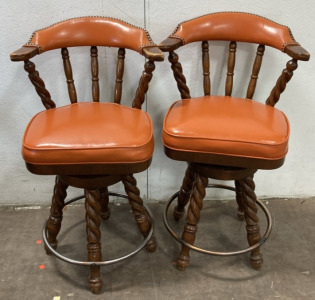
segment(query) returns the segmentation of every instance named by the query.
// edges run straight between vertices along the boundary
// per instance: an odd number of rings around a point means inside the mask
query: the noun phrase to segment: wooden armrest
[[[164,55],[162,51],[157,47],[146,47],[148,48],[143,48],[143,53],[146,58],[150,60],[157,61],[163,61],[164,59]]]
[[[183,45],[182,40],[178,38],[174,38],[170,37],[166,39],[159,44],[159,48],[164,52],[167,52],[175,50],[181,46]]]
[[[22,47],[19,49],[15,51],[10,54],[10,59],[13,61],[24,61],[29,59],[33,57],[38,54],[39,54],[39,51],[37,47],[33,47],[29,46],[31,47]]]
[[[290,56],[295,59],[304,61],[308,61],[310,57],[310,55],[303,47],[296,45],[287,45],[285,49],[285,53],[286,53]]]

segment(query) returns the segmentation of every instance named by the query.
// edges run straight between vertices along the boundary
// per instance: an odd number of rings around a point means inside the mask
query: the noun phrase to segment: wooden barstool
[[[93,293],[100,293],[102,285],[100,266],[121,261],[136,253],[145,246],[152,252],[156,250],[156,242],[153,233],[153,217],[143,203],[133,174],[146,170],[150,165],[154,147],[152,123],[148,114],[141,109],[155,67],[154,62],[163,60],[163,54],[152,41],[147,31],[116,19],[103,17],[82,17],[64,21],[34,32],[29,42],[11,54],[11,61],[24,61],[24,67],[46,110],[34,116],[28,125],[23,138],[22,153],[27,169],[34,174],[45,175],[56,175],[56,179],[49,218],[43,232],[43,237],[48,254],[53,253],[59,258],[71,263],[90,266],[89,286]],[[120,180],[123,184],[129,201],[138,227],[145,239],[133,252],[109,261],[102,261],[101,245],[100,218],[109,218],[108,202],[110,194],[107,188]],[[78,198],[65,202],[68,185],[84,189],[85,200],[88,261],[77,261],[63,256],[56,251],[58,234],[61,226],[64,206]],[[66,80],[71,104],[57,108],[30,58],[54,49],[61,49]],[[74,84],[68,48],[88,46],[91,59],[92,95],[92,102],[79,102]],[[121,104],[122,86],[126,48],[135,51],[147,58],[131,108]],[[99,82],[98,46],[118,48],[118,54],[114,94],[110,102],[101,102]]]
[[[182,249],[177,259],[177,267],[183,271],[190,263],[189,251],[192,249],[203,253],[217,255],[235,255],[251,251],[250,261],[254,269],[260,269],[263,263],[263,258],[259,247],[268,238],[271,228],[271,220],[269,212],[256,197],[253,176],[258,169],[277,169],[283,164],[288,149],[289,123],[284,113],[274,107],[292,76],[299,60],[307,61],[310,54],[296,42],[289,28],[253,14],[234,12],[223,12],[205,15],[179,24],[172,34],[158,46],[161,50],[169,53],[169,60],[182,99],[172,104],[165,117],[163,128],[163,140],[165,153],[169,158],[180,161],[186,161],[188,165],[180,191],[172,196],[166,206],[164,217],[165,225],[174,238],[182,244]],[[210,185],[210,187],[226,188],[235,191],[238,208],[238,216],[246,221],[247,237],[250,248],[232,252],[219,252],[202,249],[194,245],[195,237],[208,182],[208,178],[235,181],[235,187],[220,185]],[[267,99],[265,104],[252,100],[266,45],[282,51],[291,57]],[[192,98],[183,73],[179,58],[175,50],[194,42],[201,42],[204,91],[204,96]],[[246,98],[232,97],[233,79],[237,46],[237,42],[258,43],[257,51],[248,85]],[[227,73],[225,89],[225,96],[211,95],[209,41],[229,41],[229,51],[227,59]],[[171,229],[167,217],[167,212],[174,199],[178,199],[173,215],[176,221],[184,215],[186,205],[189,201],[186,224],[181,238]],[[261,237],[257,212],[257,204],[264,210],[268,223],[266,233]],[[272,64],[269,69],[274,73]]]

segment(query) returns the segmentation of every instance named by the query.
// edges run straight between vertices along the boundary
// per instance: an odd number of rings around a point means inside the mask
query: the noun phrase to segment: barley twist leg
[[[173,214],[174,218],[176,221],[180,220],[183,216],[185,212],[185,207],[189,200],[191,193],[193,184],[195,177],[195,172],[188,166],[186,170],[182,185],[179,193],[178,198],[177,206],[174,207]]]
[[[241,182],[243,193],[244,204],[245,214],[245,219],[247,224],[246,228],[247,230],[247,237],[249,245],[251,246],[255,244],[261,240],[260,230],[259,223],[259,219],[257,215],[256,196],[254,192],[255,186],[253,179],[253,175],[241,180]],[[251,264],[254,269],[260,269],[263,263],[263,257],[260,251],[259,247],[251,252],[250,260]]]
[[[148,216],[144,207],[142,198],[140,196],[140,192],[136,184],[137,184],[136,180],[133,175],[126,175],[122,180],[131,208],[139,229],[143,236],[146,237],[149,233],[151,225]],[[147,251],[151,252],[155,251],[157,246],[156,241],[154,236],[152,236],[146,246]]]
[[[85,190],[85,194],[86,222],[86,229],[87,237],[88,245],[87,243],[88,257],[88,261],[101,261],[102,259],[100,237],[101,239],[101,233],[99,228],[101,220],[100,219],[101,206],[99,205],[100,194],[99,190]],[[99,294],[103,284],[100,272],[100,266],[92,266],[90,267],[89,286],[93,294]]]
[[[101,210],[100,217],[104,220],[108,219],[110,216],[110,210],[108,206],[109,201],[108,188],[106,187],[101,189],[100,190],[100,202]]]
[[[200,212],[203,206],[203,200],[205,196],[206,192],[206,188],[208,184],[208,178],[202,176],[196,173],[196,178],[193,186],[193,190],[190,199],[190,205],[188,209],[186,225],[185,225],[183,234],[182,235],[182,239],[186,242],[192,245],[194,244],[197,227],[200,217]],[[189,255],[190,249],[182,244],[181,252],[176,262],[178,269],[183,270],[189,265],[190,261],[190,257]]]
[[[51,206],[47,229],[47,239],[50,245],[55,249],[57,248],[57,244],[58,242],[56,238],[60,230],[63,216],[63,209],[65,205],[64,201],[67,195],[66,191],[68,186],[60,180],[58,176],[56,176],[55,181],[54,192],[53,190],[52,204]],[[44,245],[46,254],[51,254],[48,248]]]
[[[245,219],[244,212],[244,203],[242,190],[242,186],[240,181],[238,180],[236,180],[235,183],[236,196],[236,200],[238,205],[237,214],[238,218],[243,221]]]

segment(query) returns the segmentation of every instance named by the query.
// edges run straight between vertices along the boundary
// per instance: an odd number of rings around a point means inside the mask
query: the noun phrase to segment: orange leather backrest
[[[180,38],[185,45],[192,42],[210,40],[220,40],[248,42],[267,45],[284,51],[286,45],[299,45],[294,39],[289,28],[285,26],[276,23],[260,16],[247,13],[231,12],[223,12],[210,14],[193,19],[179,24],[176,30],[170,37]]]
[[[34,32],[29,42],[25,46],[35,46],[39,49],[40,53],[50,50],[60,48],[78,46],[102,46],[128,48],[142,53],[142,47],[153,45],[153,43],[147,31],[116,19],[103,17],[79,17],[60,22],[46,28]]]

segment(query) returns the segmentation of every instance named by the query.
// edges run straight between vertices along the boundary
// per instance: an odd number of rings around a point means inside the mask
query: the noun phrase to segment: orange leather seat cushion
[[[22,154],[25,161],[32,164],[47,165],[53,164],[62,165],[66,164],[125,163],[134,163],[148,160],[152,156],[154,145],[152,123],[150,117],[146,112],[136,109],[112,103],[105,103],[91,102],[89,103],[78,103],[44,111],[33,117],[26,129],[23,140],[22,150]]]
[[[288,150],[288,142],[290,130],[288,121],[284,113],[277,109],[258,102],[253,100],[237,98],[225,96],[205,96],[197,98],[181,100],[174,103],[170,108],[164,120],[163,133],[163,142],[166,147],[173,150],[224,155],[259,159],[274,160],[285,157]]]

